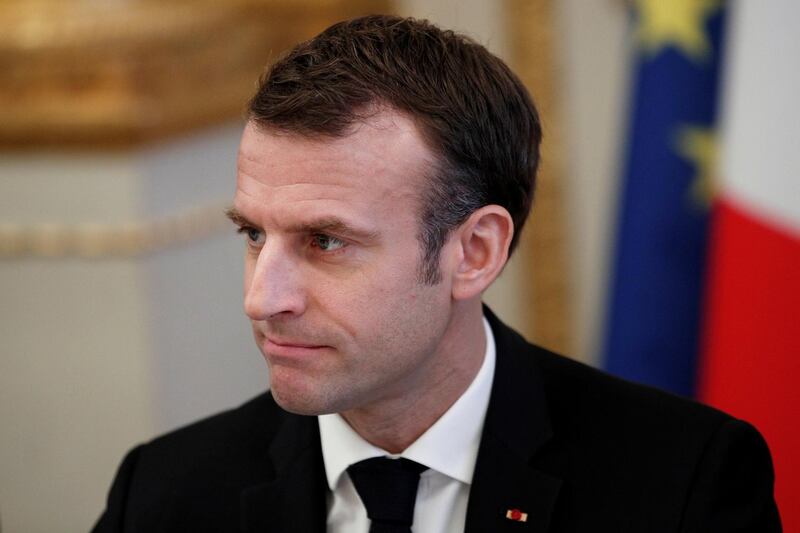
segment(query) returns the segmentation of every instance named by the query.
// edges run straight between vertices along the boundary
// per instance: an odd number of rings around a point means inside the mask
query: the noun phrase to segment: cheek
[[[417,245],[415,241],[399,245],[389,253],[384,250],[366,259],[360,268],[345,276],[333,278],[316,273],[308,279],[313,281],[307,294],[315,301],[310,307],[319,310],[321,314],[336,323],[358,342],[377,343],[395,331],[399,325],[408,321],[408,314],[416,312],[430,296],[431,287],[418,284]]]
[[[345,283],[330,284],[321,284],[317,286],[316,295],[317,304],[323,315],[337,324],[351,340],[360,346],[359,350],[381,350],[381,346],[388,342],[393,342],[394,332],[398,321],[402,321],[402,315],[414,300],[413,287],[401,282],[397,277],[384,273],[373,276],[359,275]]]
[[[245,254],[244,262],[243,277],[243,292],[246,294],[251,284],[253,278],[255,267],[255,261],[249,254]]]

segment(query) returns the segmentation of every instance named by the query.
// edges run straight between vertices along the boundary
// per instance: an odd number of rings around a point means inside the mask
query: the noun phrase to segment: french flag
[[[698,399],[754,424],[765,437],[773,456],[776,480],[775,492],[785,531],[800,532],[800,36],[800,1],[772,0],[702,3],[641,0],[633,3],[637,43],[630,138],[623,181],[613,278],[610,287],[603,364],[612,373]],[[707,193],[711,210],[698,207],[696,192]]]
[[[772,452],[776,475],[776,495],[785,531],[800,531],[800,38],[798,34],[800,7],[796,0],[740,1],[732,5],[723,88],[721,157],[719,170],[720,188],[713,208],[697,383],[699,399],[754,424],[764,435]]]

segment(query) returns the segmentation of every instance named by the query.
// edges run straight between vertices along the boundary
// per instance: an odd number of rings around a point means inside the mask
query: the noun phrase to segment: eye
[[[260,230],[256,228],[249,226],[241,226],[237,231],[237,232],[246,236],[247,241],[249,245],[255,246],[259,246],[263,245],[264,237],[264,233]]]
[[[335,237],[324,234],[316,234],[312,236],[312,246],[314,246],[325,252],[329,252],[338,250],[346,246],[345,242]]]

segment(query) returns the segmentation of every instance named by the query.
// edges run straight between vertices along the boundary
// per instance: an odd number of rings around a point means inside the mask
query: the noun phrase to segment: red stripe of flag
[[[722,200],[716,205],[712,234],[703,357],[700,364],[699,393],[702,400],[723,410],[753,423],[764,435],[772,451],[776,474],[776,496],[785,531],[800,531],[800,235],[760,220],[729,200]]]

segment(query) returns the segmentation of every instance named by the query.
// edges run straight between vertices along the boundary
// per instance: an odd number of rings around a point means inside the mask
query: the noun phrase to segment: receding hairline
[[[396,116],[405,119],[412,128],[413,132],[424,146],[426,153],[417,163],[417,177],[420,187],[414,189],[417,200],[424,201],[428,186],[432,186],[434,181],[441,178],[449,165],[441,147],[434,141],[435,135],[426,128],[425,122],[411,112],[400,109],[388,103],[376,100],[375,102],[363,106],[353,114],[356,118],[348,123],[346,129],[338,133],[332,133],[324,131],[308,131],[278,124],[274,124],[268,120],[262,120],[254,116],[249,117],[245,127],[252,126],[256,133],[263,135],[273,135],[285,138],[322,144],[339,140],[344,140],[357,134],[363,126],[379,129],[395,126],[400,131],[406,131],[395,120]]]
[[[431,132],[422,118],[412,110],[405,110],[376,96],[374,99],[349,111],[351,118],[341,130],[329,131],[324,129],[303,127],[302,124],[287,123],[283,124],[265,117],[258,116],[255,112],[249,111],[246,117],[246,125],[252,125],[259,133],[277,135],[302,139],[324,141],[328,140],[343,139],[355,134],[363,126],[378,127],[382,124],[381,117],[398,116],[404,118],[413,126],[416,133],[421,139],[432,156],[439,160],[443,157],[442,148],[435,140],[435,135]]]

